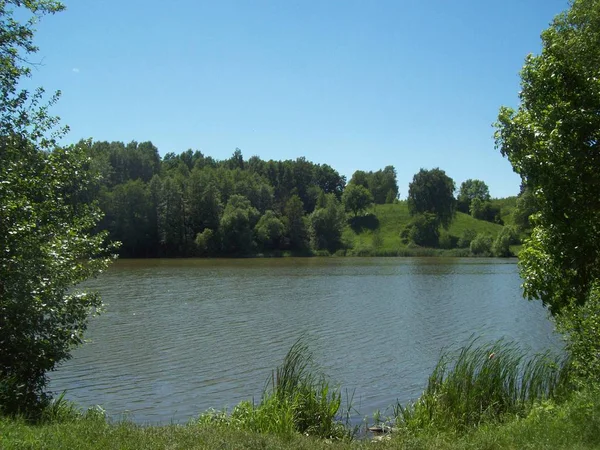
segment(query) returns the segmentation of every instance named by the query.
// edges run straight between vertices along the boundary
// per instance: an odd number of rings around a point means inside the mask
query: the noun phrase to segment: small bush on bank
[[[470,250],[473,255],[480,256],[490,256],[492,247],[492,240],[490,236],[485,234],[478,234],[475,238],[470,244]]]

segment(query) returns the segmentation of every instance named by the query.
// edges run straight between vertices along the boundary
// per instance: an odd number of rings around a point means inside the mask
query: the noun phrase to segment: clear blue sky
[[[527,54],[540,52],[540,35],[555,15],[569,7],[567,0],[370,0],[269,1],[125,0],[66,0],[67,11],[42,20],[35,39],[41,50],[33,59],[44,63],[34,71],[33,82],[50,90],[62,89],[63,97],[54,110],[71,129],[67,142],[91,137],[96,140],[152,141],[162,154],[197,149],[217,159],[228,158],[238,146],[246,158],[256,154],[265,159],[293,159],[303,156],[314,162],[329,164],[349,178],[356,169],[375,170],[394,164],[397,171],[401,197],[405,199],[410,181],[419,168],[441,167],[458,184],[469,178],[483,179],[489,186],[492,196],[501,197],[518,193],[519,178],[494,147],[492,124],[501,105],[517,106],[519,86],[518,73]]]

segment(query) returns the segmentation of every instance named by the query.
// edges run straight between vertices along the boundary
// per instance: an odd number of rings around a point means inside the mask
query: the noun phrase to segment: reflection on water
[[[184,422],[209,408],[233,407],[238,401],[259,398],[268,376],[300,334],[307,333],[316,358],[336,383],[355,391],[355,405],[363,415],[385,409],[398,399],[404,402],[418,396],[443,347],[465,344],[473,334],[489,341],[504,337],[517,341],[534,352],[560,346],[540,303],[523,301],[515,261],[490,259],[384,258],[285,258],[281,259],[218,260],[125,260],[117,262],[107,273],[87,284],[100,291],[107,306],[105,314],[92,320],[86,337],[93,341],[74,352],[74,358],[53,374],[51,387],[56,391],[68,390],[67,397],[84,406],[100,404],[114,417],[125,415],[140,423]]]

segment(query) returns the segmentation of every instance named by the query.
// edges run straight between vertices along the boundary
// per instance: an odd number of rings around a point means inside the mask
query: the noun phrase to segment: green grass
[[[314,363],[312,355],[304,339],[300,338],[291,348],[285,357],[282,365],[277,368],[269,380],[260,403],[256,405],[248,401],[240,402],[229,415],[226,411],[209,411],[201,415],[197,422],[202,425],[217,425],[235,429],[260,433],[287,435],[300,434],[338,440],[351,439],[354,432],[342,423],[340,410],[342,403],[340,390],[331,386],[326,376],[320,372]]]
[[[563,357],[556,357],[546,353],[527,358],[522,350],[516,345],[502,341],[490,344],[479,345],[475,341],[464,347],[455,355],[448,352],[443,353],[437,365],[430,376],[425,391],[417,401],[405,407],[399,404],[395,409],[397,425],[406,430],[420,430],[431,429],[464,432],[486,423],[500,422],[508,418],[519,416],[524,417],[536,402],[557,398],[567,393],[569,386],[567,362]]]
[[[23,449],[368,449],[376,448],[387,449],[581,449],[600,448],[600,389],[592,385],[579,391],[567,392],[562,362],[544,355],[527,360],[516,346],[500,342],[481,346],[469,345],[455,355],[444,353],[432,374],[425,392],[415,404],[397,408],[397,429],[383,441],[375,443],[368,439],[351,440],[351,431],[339,422],[340,399],[338,390],[331,390],[327,381],[315,368],[308,347],[299,339],[270,378],[260,405],[243,402],[230,413],[209,412],[185,425],[143,426],[127,422],[110,422],[99,408],[83,413],[60,397],[37,425],[22,420],[0,417],[0,448],[4,450]]]
[[[256,433],[220,425],[211,426],[194,424],[161,426],[141,426],[126,422],[112,424],[97,416],[92,416],[64,422],[36,425],[31,425],[19,420],[0,418],[0,446],[3,450],[44,449],[102,450],[107,449],[174,449],[368,449],[520,449],[600,449],[600,391],[592,387],[580,392],[576,392],[566,401],[562,403],[547,401],[536,403],[525,418],[515,418],[502,424],[494,423],[483,425],[465,434],[431,430],[415,432],[397,433],[388,441],[373,444],[370,440],[348,442],[319,439],[298,434],[285,436]]]
[[[401,241],[400,234],[411,219],[408,209],[407,203],[403,201],[396,204],[373,205],[366,215],[354,219],[350,217],[348,226],[344,229],[342,239],[349,249],[346,254],[356,256],[469,256],[468,252],[461,249],[455,249],[448,251],[440,249],[424,249],[405,244]],[[458,212],[447,233],[458,239],[465,230],[471,229],[478,233],[490,234],[494,238],[502,228],[500,225],[475,219],[469,215]]]

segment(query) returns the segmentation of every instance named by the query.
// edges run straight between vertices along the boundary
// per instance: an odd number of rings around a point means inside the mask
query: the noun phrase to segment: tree
[[[486,234],[480,233],[471,241],[470,246],[470,250],[472,254],[476,255],[489,256],[491,252],[492,248],[492,244],[493,244],[491,236]]]
[[[539,211],[534,218],[535,227],[519,256],[525,297],[541,299],[555,315],[569,305],[583,305],[600,276],[600,157],[600,87],[598,70],[600,58],[600,0],[575,0],[568,11],[556,17],[550,27],[542,33],[542,51],[538,56],[529,55],[521,72],[520,104],[517,110],[501,107],[496,125],[495,141],[502,154],[507,157],[533,195]]]
[[[409,225],[409,229],[408,236],[413,243],[421,246],[434,247],[438,247],[440,233],[439,232],[439,223],[437,217],[431,213],[422,213],[414,216]]]
[[[413,180],[409,185],[408,202],[409,214],[414,215],[426,213],[434,214],[438,224],[447,229],[455,215],[455,209],[456,201],[454,197],[455,183],[443,170],[436,168],[431,170],[421,169],[418,173],[414,175]]]
[[[223,242],[223,251],[234,254],[245,254],[250,253],[254,244],[253,237],[253,230],[259,218],[259,213],[257,209],[253,207],[248,199],[239,195],[232,195],[229,200],[225,208],[220,224],[220,230]]]
[[[341,245],[341,236],[343,227],[345,220],[345,214],[342,206],[337,199],[334,194],[325,194],[325,206],[318,208],[310,215],[311,235],[311,240],[314,248],[318,250],[322,249],[326,249],[330,251],[335,251]]]
[[[89,142],[63,148],[56,147],[55,139],[61,135],[61,130],[55,130],[59,120],[48,115],[48,108],[58,98],[54,95],[46,106],[40,106],[44,92],[40,88],[32,95],[18,87],[20,80],[31,75],[25,59],[38,49],[33,45],[34,24],[39,17],[63,10],[62,4],[52,0],[10,1],[0,2],[0,162],[0,322],[0,414],[23,414],[30,417],[35,416],[51,397],[45,392],[48,372],[69,357],[72,348],[82,343],[89,313],[101,305],[98,295],[75,289],[76,285],[107,268],[109,248],[104,243],[106,233],[94,234],[94,229],[100,217],[100,212],[96,204],[86,202],[97,189],[97,182],[89,168]],[[29,16],[24,24],[15,19]]]
[[[469,213],[471,204],[474,199],[478,199],[484,203],[490,200],[489,188],[483,181],[475,179],[468,179],[461,184],[457,198],[457,210],[464,213]]]
[[[534,196],[531,189],[525,187],[518,197],[516,203],[516,205],[512,214],[512,220],[515,226],[517,226],[521,231],[530,232],[533,224],[531,223],[530,219],[538,210]]]
[[[373,202],[373,197],[368,189],[360,185],[349,184],[346,188],[342,196],[342,202],[347,212],[351,210],[356,218],[359,213],[367,209]]]
[[[284,209],[284,213],[285,215],[283,221],[285,225],[285,231],[286,235],[289,240],[289,245],[292,249],[299,250],[303,250],[307,247],[308,235],[307,227],[304,215],[304,211],[302,202],[299,196],[293,195],[287,202]]]
[[[273,211],[268,210],[259,220],[254,229],[257,241],[263,248],[270,249],[275,249],[279,248],[285,229],[283,222],[281,221]]]

